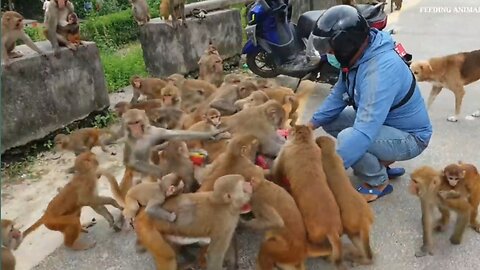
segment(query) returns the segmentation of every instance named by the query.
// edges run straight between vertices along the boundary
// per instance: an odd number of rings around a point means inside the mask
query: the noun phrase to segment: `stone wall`
[[[82,46],[75,53],[63,47],[59,58],[54,58],[49,41],[35,43],[44,51],[48,51],[47,56],[40,56],[25,45],[17,46],[16,50],[21,51],[26,56],[15,60],[6,68],[2,65],[1,83],[2,129],[1,154],[11,148],[24,145],[32,141],[43,138],[53,132],[77,120],[81,120],[93,112],[102,110],[109,106],[109,101],[103,69],[100,61],[99,52],[94,42],[86,42],[86,46]]]
[[[332,6],[337,5],[342,3],[342,1],[340,0],[294,0],[293,3],[293,10],[292,21],[297,22],[300,15],[305,12],[307,11],[314,10],[326,9]]]
[[[238,10],[232,9],[230,10],[222,10],[209,12],[206,18],[202,20],[195,18],[187,18],[186,28],[181,26],[177,29],[173,29],[170,23],[157,18],[153,19],[141,28],[140,35],[140,40],[143,51],[144,59],[147,69],[152,76],[161,77],[167,76],[174,73],[179,73],[186,74],[198,70],[198,66],[197,62],[207,47],[210,39],[212,39],[223,59],[230,58],[241,54],[242,46],[242,35],[241,16]]]

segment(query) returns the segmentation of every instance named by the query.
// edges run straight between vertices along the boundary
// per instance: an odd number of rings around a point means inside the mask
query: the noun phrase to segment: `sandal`
[[[386,168],[388,176],[389,179],[393,179],[401,176],[405,174],[405,169],[400,167],[396,168],[392,168],[388,166]]]
[[[367,202],[372,202],[380,198],[393,192],[393,186],[390,184],[388,184],[383,191],[381,191],[375,188],[368,188],[363,186],[359,186],[357,189],[358,192],[365,195],[374,195],[378,197],[374,199]]]

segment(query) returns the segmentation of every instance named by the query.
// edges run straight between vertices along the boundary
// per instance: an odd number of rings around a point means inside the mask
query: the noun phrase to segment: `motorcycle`
[[[316,10],[303,13],[299,18],[297,24],[291,23],[291,6],[288,0],[257,0],[247,8],[247,25],[245,29],[248,40],[244,46],[241,54],[246,54],[246,64],[253,73],[261,77],[272,78],[281,75],[285,75],[302,79],[313,79],[314,81],[335,84],[338,79],[339,70],[329,64],[325,55],[321,56],[320,63],[309,60],[306,53],[306,47],[307,41],[319,18],[326,10]],[[387,25],[387,16],[384,10],[385,2],[375,4],[359,4],[355,6],[366,19],[370,26],[382,31]],[[397,51],[407,62],[411,60],[411,55],[406,53],[401,44],[397,44]]]

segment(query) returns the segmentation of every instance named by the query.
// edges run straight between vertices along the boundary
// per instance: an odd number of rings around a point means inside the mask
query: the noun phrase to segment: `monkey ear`
[[[225,193],[223,197],[224,197],[224,201],[226,202],[230,202],[231,201],[231,197],[230,193]]]

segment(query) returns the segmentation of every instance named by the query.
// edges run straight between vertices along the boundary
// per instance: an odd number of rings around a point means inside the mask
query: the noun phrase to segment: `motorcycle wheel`
[[[261,51],[260,52],[249,54],[246,55],[246,63],[250,70],[255,74],[261,77],[266,78],[273,78],[279,75],[275,68],[268,64],[267,65],[266,57],[266,53]]]

